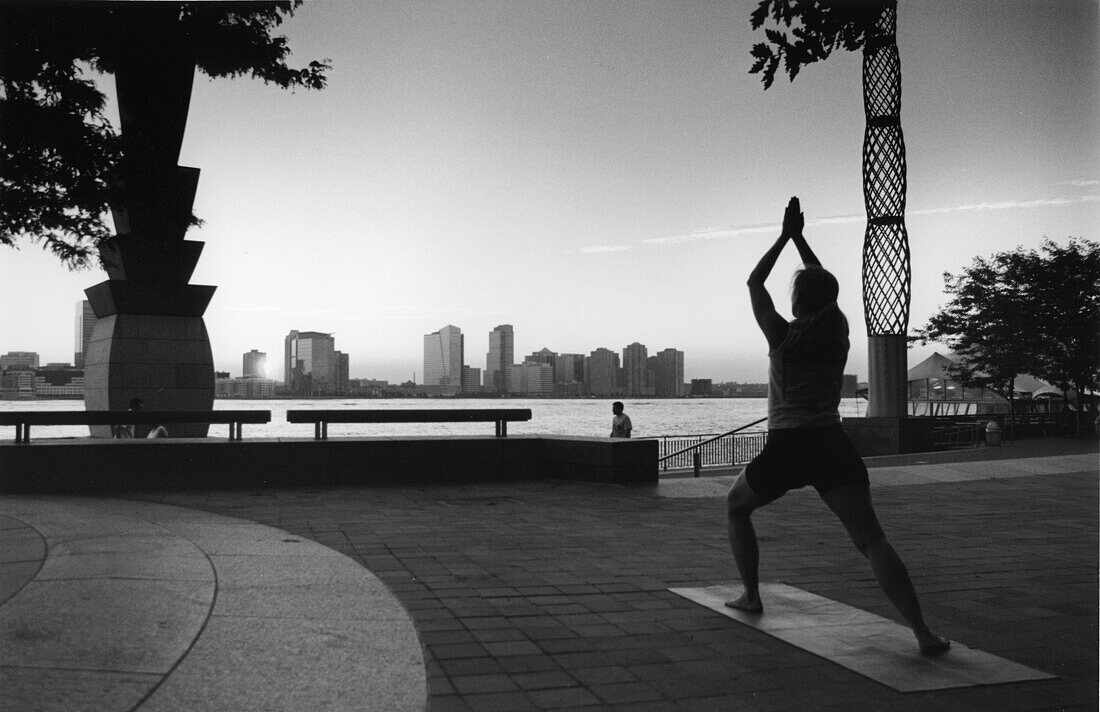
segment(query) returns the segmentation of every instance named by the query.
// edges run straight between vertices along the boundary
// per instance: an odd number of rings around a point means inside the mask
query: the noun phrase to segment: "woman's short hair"
[[[839,285],[837,279],[827,270],[819,266],[807,266],[795,273],[792,286],[792,301],[797,301],[807,313],[815,313],[837,300],[839,292]]]

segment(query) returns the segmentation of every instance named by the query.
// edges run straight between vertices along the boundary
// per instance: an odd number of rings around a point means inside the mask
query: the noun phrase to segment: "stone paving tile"
[[[1061,676],[1056,680],[911,694],[897,692],[670,594],[669,587],[710,585],[734,581],[721,498],[678,500],[659,497],[653,490],[558,482],[474,486],[163,494],[164,501],[252,519],[312,538],[335,542],[382,579],[407,607],[425,646],[431,692],[430,710],[747,710],[1000,710],[1097,709],[1098,498],[1096,471],[875,489],[874,498],[886,531],[908,565],[930,622],[947,636],[996,655]],[[894,620],[898,617],[840,527],[813,492],[795,492],[755,516],[762,554],[761,575]]]

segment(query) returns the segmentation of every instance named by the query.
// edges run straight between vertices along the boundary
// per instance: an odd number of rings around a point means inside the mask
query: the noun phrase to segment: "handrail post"
[[[700,476],[702,456],[700,452],[697,451],[693,453],[693,463],[694,477],[698,478]]]

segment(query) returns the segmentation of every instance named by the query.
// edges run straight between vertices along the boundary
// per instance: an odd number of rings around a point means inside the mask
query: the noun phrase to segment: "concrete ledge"
[[[863,457],[932,451],[932,430],[935,424],[929,419],[920,418],[874,417],[843,418],[842,427],[852,441],[859,455]]]
[[[658,482],[657,440],[531,436],[488,437],[456,436],[432,438],[351,438],[320,441],[309,439],[259,439],[234,442],[208,438],[144,440],[64,439],[0,444],[0,493],[97,493],[138,490],[218,489],[426,484],[457,484],[550,478],[632,485]]]

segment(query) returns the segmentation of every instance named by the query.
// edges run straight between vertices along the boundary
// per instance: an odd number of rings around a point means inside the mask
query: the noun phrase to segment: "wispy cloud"
[[[581,247],[580,252],[585,253],[611,253],[625,251],[632,249],[635,246],[629,245],[608,246],[602,245],[593,246],[582,248]]]
[[[1011,209],[1023,209],[1041,207],[1061,207],[1074,204],[1100,201],[1100,195],[1087,195],[1074,198],[1053,198],[1022,201],[1009,201],[987,202],[950,207],[933,208],[912,210],[907,211],[907,215],[929,215],[949,213],[966,212],[993,211]]]
[[[909,217],[972,212],[1049,207],[1061,207],[1075,204],[1100,202],[1100,195],[1085,195],[1072,198],[1054,198],[989,202],[930,208],[908,209],[905,214]],[[660,245],[671,245],[704,240],[722,239],[754,234],[778,234],[782,224],[777,223],[739,225],[703,229],[685,234],[645,239],[641,244]],[[807,229],[817,226],[859,224],[866,221],[865,213],[826,216],[806,222]],[[1082,186],[1099,185],[1100,181],[1073,181],[1073,185]],[[588,247],[586,251],[611,251]]]
[[[286,311],[281,307],[263,306],[227,306],[223,310],[234,312],[261,313],[282,313]]]
[[[1077,187],[1091,187],[1100,185],[1100,180],[1094,179],[1081,179],[1077,180],[1063,181],[1056,184],[1057,185],[1065,185]]]
[[[419,321],[427,319],[437,319],[444,322],[455,323],[459,318],[474,317],[500,316],[512,313],[505,309],[479,309],[444,307],[430,307],[406,305],[382,308],[371,312],[351,312],[343,314],[338,317],[340,321],[365,321],[372,320],[395,321]]]

